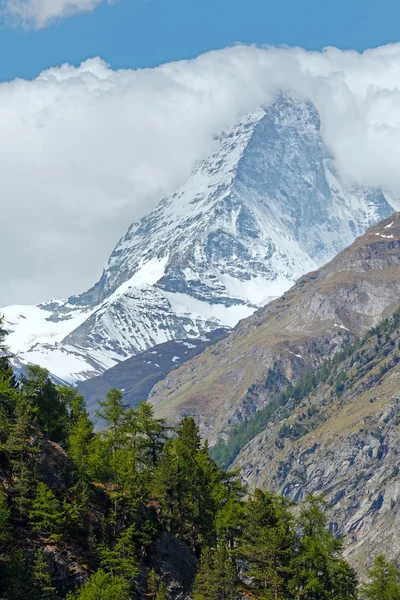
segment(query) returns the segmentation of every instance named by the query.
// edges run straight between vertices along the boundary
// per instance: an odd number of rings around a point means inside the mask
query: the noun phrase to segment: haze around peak
[[[153,69],[114,70],[98,57],[88,60],[77,67],[64,65],[43,71],[34,81],[20,79],[0,84],[0,164],[2,221],[7,224],[0,239],[0,252],[8,258],[0,264],[2,283],[0,305],[37,302],[52,297],[64,297],[89,287],[98,277],[114,245],[130,224],[151,210],[162,197],[172,192],[189,176],[194,164],[218,148],[217,138],[244,114],[272,103],[280,91],[289,92],[314,103],[320,115],[322,136],[330,149],[342,178],[351,184],[384,188],[400,196],[400,174],[397,163],[400,147],[400,43],[369,50],[362,53],[328,48],[321,52],[312,52],[297,48],[256,47],[240,45],[204,54],[193,60],[169,63]]]

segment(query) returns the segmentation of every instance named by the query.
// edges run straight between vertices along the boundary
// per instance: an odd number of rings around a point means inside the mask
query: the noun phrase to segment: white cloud
[[[77,68],[66,65],[46,71],[33,81],[18,80],[0,85],[0,206],[1,224],[0,247],[0,304],[32,302],[83,291],[97,279],[112,247],[132,221],[144,214],[164,195],[174,190],[190,172],[192,165],[214,147],[214,137],[234,123],[240,115],[272,100],[278,89],[290,90],[314,101],[321,115],[322,132],[336,159],[342,175],[354,183],[370,186],[385,186],[400,195],[400,110],[400,43],[359,54],[330,48],[320,53],[294,49],[261,48],[240,46],[208,53],[194,60],[168,64],[154,69],[113,71],[99,59],[91,59]]]
[[[97,5],[104,1],[111,1],[109,0],[4,0],[3,4],[5,13],[18,24],[40,28],[44,27],[56,20],[69,16],[75,13],[92,11]]]

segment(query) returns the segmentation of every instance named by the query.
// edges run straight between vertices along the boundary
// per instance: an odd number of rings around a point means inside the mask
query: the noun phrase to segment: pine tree
[[[368,600],[400,600],[400,575],[399,571],[394,563],[388,560],[381,554],[375,557],[372,567],[368,571],[368,575],[369,581],[362,588],[362,595]]]
[[[11,513],[8,502],[8,499],[4,491],[5,490],[0,489],[0,547],[6,542],[10,540],[12,530],[10,518],[11,517]]]
[[[210,548],[205,548],[202,553],[200,566],[195,581],[193,590],[194,594],[193,596],[194,600],[236,600],[238,597],[237,585],[238,581],[237,577],[236,568],[231,557],[226,548],[225,544],[220,543],[215,551]]]
[[[198,553],[202,543],[206,542],[210,543],[215,542],[215,518],[218,508],[216,491],[221,481],[221,471],[208,455],[207,443],[202,447],[198,428],[192,418],[183,418],[177,429],[177,437],[165,443],[162,455],[159,460],[153,474],[153,494],[160,505],[160,516],[166,526],[190,544]]]
[[[98,402],[101,409],[96,411],[96,416],[102,420],[106,424],[105,436],[109,442],[113,453],[115,453],[121,444],[121,437],[123,434],[124,417],[126,408],[123,402],[123,395],[121,391],[115,388],[113,388],[107,393],[106,400]]]
[[[13,548],[6,561],[4,577],[5,589],[5,596],[7,600],[26,600],[31,597],[32,587],[32,582],[30,570],[28,562],[24,554],[20,548]]]
[[[33,409],[38,424],[41,430],[52,440],[56,442],[65,442],[67,434],[68,418],[66,405],[62,396],[59,392],[59,388],[51,381],[48,371],[36,365],[27,365],[25,373],[21,378],[21,390],[24,396],[31,405]]]
[[[92,575],[88,581],[84,584],[82,588],[75,593],[68,596],[68,600],[130,600],[129,584],[123,577],[114,577],[100,568],[97,572]]]
[[[154,410],[151,404],[147,402],[141,402],[136,411],[136,416],[139,435],[138,443],[139,447],[139,454],[142,465],[144,469],[149,470],[155,467],[161,454],[166,437],[166,431],[165,420],[154,418]]]
[[[5,437],[9,431],[10,423],[10,419],[13,417],[15,410],[17,396],[16,383],[10,363],[8,350],[5,343],[6,333],[3,323],[3,319],[0,315],[0,442],[5,441]]]
[[[136,530],[134,524],[121,533],[113,548],[103,545],[99,547],[99,553],[101,561],[101,567],[113,576],[120,576],[127,580],[132,580],[138,575],[137,562],[135,556],[135,542]]]
[[[35,497],[32,504],[32,508],[29,515],[33,530],[43,533],[52,534],[58,534],[62,530],[64,523],[64,515],[62,509],[58,500],[52,491],[43,482],[39,482],[37,488]]]
[[[125,454],[126,437],[124,429],[126,410],[123,400],[123,395],[120,390],[113,388],[107,393],[106,400],[98,402],[102,410],[96,411],[96,415],[104,422],[106,428],[102,433],[102,438],[104,442],[104,452],[106,457],[109,454],[108,462],[109,466],[109,482],[112,486],[113,491],[112,496],[114,508],[113,513],[114,537],[115,538],[117,530],[119,504],[124,483],[126,452]]]
[[[342,556],[342,541],[335,538],[327,526],[327,517],[325,513],[325,504],[321,496],[309,495],[301,511],[298,523],[300,534],[297,555],[292,562],[292,567],[294,572],[292,588],[297,598],[306,598],[312,600],[327,600],[333,598],[337,600],[357,599],[357,579],[355,571],[345,562]]]
[[[14,421],[10,427],[8,438],[3,445],[3,449],[8,459],[13,471],[14,479],[12,485],[12,496],[18,517],[21,521],[26,518],[31,504],[31,498],[34,485],[37,457],[39,453],[39,445],[37,433],[32,424],[33,416],[33,410],[31,406],[23,397],[19,397],[16,404]]]
[[[253,579],[255,589],[265,598],[283,599],[287,598],[291,572],[290,564],[294,554],[295,540],[293,521],[285,501],[280,498],[257,489],[246,505],[246,518],[243,535],[243,541],[237,552],[246,560],[249,569],[247,575]]]
[[[167,592],[166,588],[163,583],[161,583],[158,588],[156,595],[156,600],[167,600],[168,596],[167,597]]]
[[[159,578],[154,568],[150,570],[148,578],[147,583],[148,594],[152,597],[156,596],[157,591],[159,583]]]
[[[50,574],[43,550],[39,549],[36,554],[35,560],[33,565],[32,574],[33,588],[31,596],[32,600],[53,600],[57,595],[56,590],[52,585]]]
[[[242,537],[245,524],[245,510],[242,501],[236,497],[228,497],[222,504],[216,516],[216,529],[218,539],[223,540],[225,543],[228,549],[233,550],[238,540]]]
[[[67,442],[68,452],[68,456],[75,468],[75,471],[79,481],[83,481],[87,482],[93,474],[94,468],[91,461],[92,455],[91,448],[94,438],[93,425],[86,410],[82,410],[71,426]]]

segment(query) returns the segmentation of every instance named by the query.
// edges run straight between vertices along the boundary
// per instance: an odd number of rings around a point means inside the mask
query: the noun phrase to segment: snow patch
[[[393,234],[387,235],[379,233],[374,234],[377,236],[383,237],[381,238],[386,238],[390,239],[394,238]]]
[[[334,323],[334,327],[336,327],[347,331],[351,331],[348,328],[342,325]]]

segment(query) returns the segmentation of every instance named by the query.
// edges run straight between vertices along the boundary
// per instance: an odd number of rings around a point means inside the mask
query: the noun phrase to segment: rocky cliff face
[[[199,421],[204,435],[214,442],[221,436],[227,435],[232,424],[247,418],[266,405],[277,391],[275,386],[265,385],[268,371],[277,365],[286,383],[296,381],[309,370],[314,369],[346,343],[362,335],[398,306],[400,295],[400,213],[395,214],[371,229],[324,267],[301,278],[295,286],[281,297],[239,324],[228,337],[173,372],[153,389],[151,399],[157,413],[173,421],[185,414],[193,415]]]
[[[328,379],[300,400],[292,399],[273,413],[265,429],[242,449],[234,464],[242,472],[244,480],[250,485],[277,491],[296,501],[301,501],[309,493],[323,492],[330,507],[331,528],[339,535],[344,536],[348,558],[362,574],[378,549],[389,557],[398,561],[400,557],[398,530],[400,523],[400,352],[400,311],[396,316],[357,344],[343,361],[339,361]]]
[[[73,381],[95,376],[119,362],[161,343],[176,339],[199,336],[222,325],[230,327],[288,289],[299,276],[321,265],[350,243],[370,225],[393,212],[395,203],[379,191],[351,189],[340,180],[319,132],[319,116],[314,106],[282,93],[271,107],[247,115],[216,143],[216,151],[195,168],[192,175],[175,194],[161,201],[156,209],[132,226],[117,245],[101,278],[90,291],[64,301],[50,301],[35,307],[14,306],[3,309],[10,332],[9,341],[11,349],[22,361],[41,364],[63,380]]]

